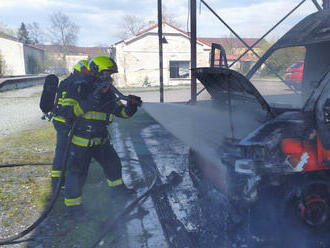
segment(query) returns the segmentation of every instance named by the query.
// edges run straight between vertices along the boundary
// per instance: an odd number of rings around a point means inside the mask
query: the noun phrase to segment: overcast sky
[[[11,28],[18,28],[21,22],[27,23],[38,22],[43,29],[47,29],[49,25],[49,15],[55,11],[61,11],[69,16],[74,22],[80,26],[78,45],[85,46],[110,45],[120,40],[118,36],[118,31],[119,25],[124,15],[135,15],[147,21],[157,20],[157,0],[0,0],[0,23],[4,24]],[[205,0],[235,31],[243,37],[259,37],[270,28],[302,0]],[[198,37],[229,37],[229,32],[204,5],[197,0],[197,27]],[[187,30],[188,10],[188,6],[189,0],[162,0],[167,12],[177,17],[176,20],[182,29]],[[316,11],[316,9],[311,0],[306,0],[302,7],[272,34],[273,37],[278,37],[288,30],[293,25],[307,15]],[[317,0],[321,3],[323,0]]]

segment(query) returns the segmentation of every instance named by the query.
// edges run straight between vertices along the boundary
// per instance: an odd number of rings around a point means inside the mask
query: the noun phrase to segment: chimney
[[[150,21],[148,22],[149,26],[154,26],[156,24],[155,21]]]

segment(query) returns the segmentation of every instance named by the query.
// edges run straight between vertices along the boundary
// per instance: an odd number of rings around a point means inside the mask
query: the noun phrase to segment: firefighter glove
[[[133,95],[128,95],[128,104],[133,105],[141,106],[142,105],[142,101],[140,97]]]

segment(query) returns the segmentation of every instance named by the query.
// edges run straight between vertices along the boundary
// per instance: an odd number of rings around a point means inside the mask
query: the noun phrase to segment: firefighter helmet
[[[88,71],[88,60],[80,60],[79,62],[75,64],[74,69],[74,73],[88,73],[89,69]]]
[[[105,70],[109,71],[113,73],[117,73],[118,71],[117,65],[115,61],[111,58],[107,56],[97,56],[90,60],[88,65],[90,66],[88,68],[90,72],[96,74],[101,72]]]

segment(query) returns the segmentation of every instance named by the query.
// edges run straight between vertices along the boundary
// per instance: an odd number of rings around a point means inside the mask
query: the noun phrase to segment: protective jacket
[[[64,117],[60,113],[62,106],[63,101],[68,90],[70,85],[74,83],[74,81],[79,78],[79,74],[70,74],[67,78],[61,81],[58,88],[56,94],[55,103],[52,111],[54,115],[53,120],[53,124],[56,131],[56,146],[54,159],[52,168],[51,172],[52,182],[52,187],[54,191],[58,182],[62,176],[64,156],[66,147],[68,134],[70,130],[70,126],[66,125]]]
[[[63,115],[68,122],[77,121],[76,127],[73,134],[72,143],[79,146],[85,147],[89,147],[104,144],[107,139],[109,139],[109,134],[107,128],[108,124],[112,122],[114,116],[125,118],[131,117],[137,110],[137,105],[128,103],[126,106],[121,102],[111,90],[106,93],[101,92],[104,87],[105,83],[98,79],[88,74],[83,80],[77,81],[71,86],[69,91],[64,99],[62,99]]]
[[[71,73],[68,78],[66,78],[60,82],[57,92],[55,103],[54,115],[53,120],[56,121],[60,122],[65,123],[65,118],[60,114],[64,98],[71,85],[72,84],[82,76],[80,75]]]

